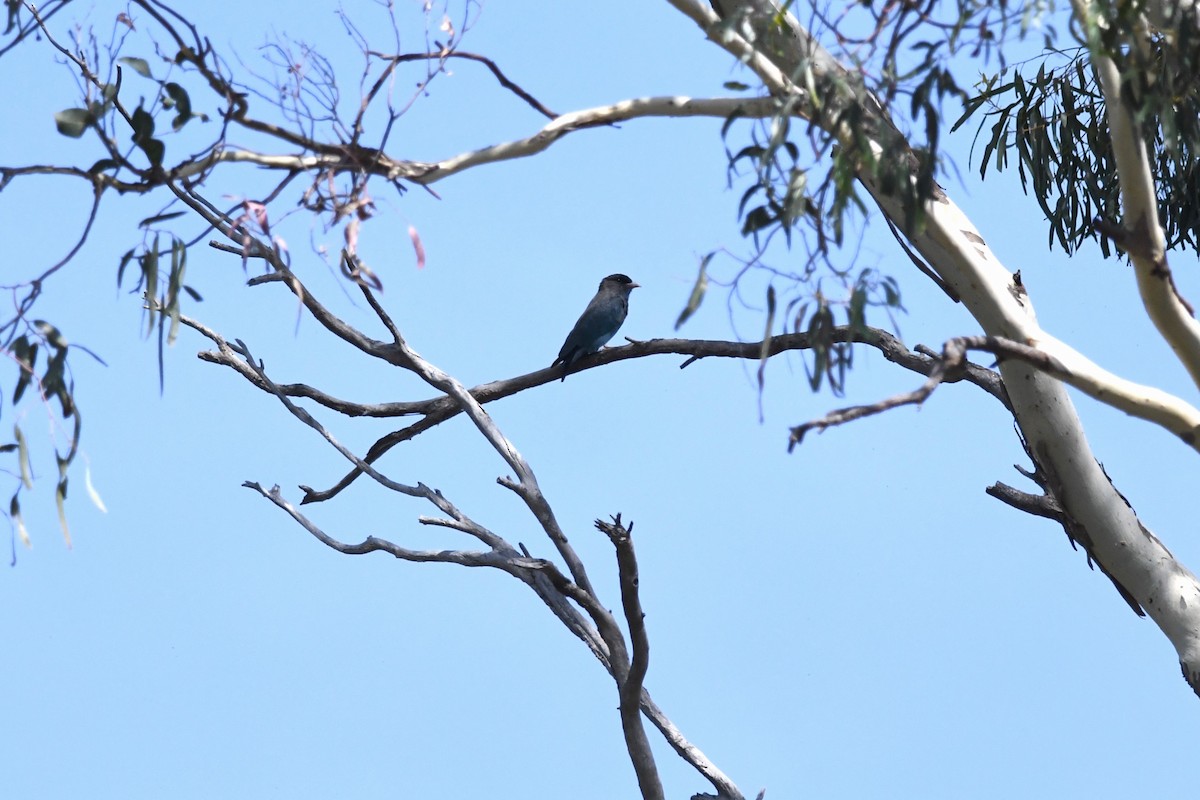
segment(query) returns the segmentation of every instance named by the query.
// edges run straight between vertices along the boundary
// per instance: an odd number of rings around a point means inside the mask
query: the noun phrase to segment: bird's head
[[[607,276],[600,283],[600,290],[618,290],[628,294],[631,290],[640,286],[626,275],[618,273]]]

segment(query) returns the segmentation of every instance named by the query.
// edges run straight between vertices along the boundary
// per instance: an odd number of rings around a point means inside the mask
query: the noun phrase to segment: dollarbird
[[[627,316],[629,295],[639,285],[623,274],[612,274],[602,280],[596,293],[568,335],[556,359],[551,366],[563,365],[563,381],[573,363],[583,357],[597,352],[615,335]]]

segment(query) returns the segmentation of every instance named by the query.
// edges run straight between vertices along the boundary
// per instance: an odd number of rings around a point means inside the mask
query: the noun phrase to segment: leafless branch
[[[612,615],[599,600],[580,559],[569,544],[539,486],[532,469],[465,387],[414,352],[368,288],[361,288],[385,328],[392,334],[393,343],[378,342],[349,326],[326,309],[281,262],[278,253],[246,231],[241,230],[191,190],[171,184],[178,197],[208,220],[214,228],[264,260],[276,271],[250,281],[252,285],[281,282],[300,298],[309,314],[344,341],[366,353],[417,374],[430,385],[442,391],[453,405],[471,418],[480,432],[516,474],[518,479],[500,478],[500,483],[518,494],[536,517],[572,573],[568,579],[551,562],[525,557],[517,561],[516,551],[501,538],[472,522],[439,493],[422,484],[410,486],[390,481],[341,445],[320,422],[298,406],[272,381],[241,340],[229,345],[225,338],[193,319],[180,320],[217,344],[214,360],[229,366],[255,385],[271,393],[298,419],[318,432],[331,446],[382,485],[409,496],[422,497],[434,503],[449,519],[422,519],[424,523],[466,531],[490,545],[502,558],[476,553],[432,554],[385,545],[383,540],[369,539],[360,545],[346,545],[322,534],[275,490],[266,493],[258,484],[246,483],[273,501],[320,540],[342,552],[368,552],[380,549],[409,560],[442,560],[472,566],[493,566],[507,570],[531,587],[561,621],[584,641],[621,687],[628,680],[630,661],[623,634]],[[643,690],[639,693],[640,706],[680,755],[711,781],[725,797],[741,798],[735,786],[671,724]],[[589,626],[565,599],[570,598],[586,611],[595,627]]]
[[[636,771],[643,797],[649,800],[661,800],[664,796],[653,755],[642,722],[639,707],[649,660],[649,640],[640,601],[638,567],[632,541],[633,522],[622,524],[621,515],[617,514],[610,522],[595,520],[595,526],[609,538],[616,550],[623,609],[630,635],[632,652],[629,671],[623,682],[619,682],[620,711],[627,748]]]
[[[372,464],[395,446],[410,440],[461,412],[461,408],[447,395],[426,400],[370,404],[357,403],[330,396],[305,384],[280,384],[279,389],[288,396],[311,399],[335,411],[351,416],[391,417],[420,416],[418,421],[382,437],[370,447],[363,459]],[[673,339],[653,339],[605,349],[580,361],[580,371],[629,359],[664,354],[689,356],[680,366],[686,366],[704,358],[732,358],[758,360],[764,351],[762,342],[745,342]],[[879,329],[840,327],[833,330],[833,342],[860,342],[879,349],[888,360],[910,370],[927,375],[936,367],[937,359],[911,351],[892,335]],[[533,387],[557,381],[562,375],[558,369],[546,368],[535,372],[477,386],[468,390],[478,403],[484,404],[507,397]],[[960,374],[943,377],[946,382],[962,380],[975,384],[1007,406],[1007,398],[1001,381],[995,372],[968,362]],[[218,336],[200,330],[217,344],[217,350],[200,352],[201,360],[230,367],[264,391],[269,389],[254,380],[253,375],[225,350]],[[768,358],[791,350],[811,349],[812,341],[806,333],[773,336],[766,348]],[[362,473],[355,469],[328,490],[310,490],[303,503],[321,502],[336,496]],[[182,323],[195,327],[194,322],[183,316]]]
[[[998,482],[985,489],[987,494],[1018,510],[1029,514],[1046,518],[1063,523],[1063,512],[1061,506],[1051,494],[1033,494],[1022,491],[1003,483]]]
[[[1106,404],[1139,418],[1153,422],[1173,433],[1195,450],[1200,451],[1200,411],[1178,398],[1154,387],[1144,386],[1119,378],[1080,358],[1079,369],[1070,369],[1056,354],[1061,352],[1072,358],[1078,354],[1060,342],[1047,339],[1038,347],[999,337],[987,336],[971,336],[952,339],[946,342],[938,364],[921,387],[911,392],[896,395],[873,404],[849,407],[831,412],[824,417],[792,428],[789,447],[794,447],[810,429],[818,431],[905,405],[923,403],[941,383],[957,377],[964,368],[966,350],[980,350],[993,353],[1000,357],[1018,359]]]
[[[431,60],[443,61],[452,58],[471,60],[485,65],[493,74],[501,85],[512,92],[541,114],[550,119],[556,118],[558,114],[550,110],[539,101],[534,96],[507,77],[493,60],[478,54],[457,50],[437,52],[415,53],[392,55],[369,50],[367,54],[389,61],[394,65],[408,61]],[[363,102],[368,102],[378,91],[387,73],[384,73],[366,96]]]

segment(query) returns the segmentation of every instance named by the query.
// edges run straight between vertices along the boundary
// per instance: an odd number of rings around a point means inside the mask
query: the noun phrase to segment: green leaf
[[[85,469],[84,473],[85,481],[85,487],[90,499],[97,508],[103,513],[107,513],[107,509],[102,499],[93,484],[90,472],[90,465],[85,463]]]
[[[814,342],[812,350],[814,360],[812,372],[809,376],[810,389],[815,392],[819,390],[823,379],[830,366],[830,360],[831,332],[834,326],[833,316],[830,308],[822,299],[818,308],[810,321],[807,332]]]
[[[765,206],[760,206],[753,209],[746,215],[742,229],[742,235],[746,236],[751,234],[755,234],[759,231],[770,226],[776,220]]]
[[[171,266],[168,284],[166,311],[170,318],[170,326],[167,337],[168,346],[173,345],[177,338],[180,322],[179,292],[181,287],[186,267],[186,245],[182,240],[172,239]]]
[[[179,130],[193,115],[189,95],[179,84],[172,82],[164,84],[163,89],[178,112],[172,123],[173,130]]]
[[[165,147],[161,140],[153,138],[155,123],[152,115],[140,106],[132,113],[131,120],[133,130],[132,141],[145,152],[153,166],[158,167],[162,165]]]
[[[65,385],[59,385],[55,394],[60,403],[62,415],[64,419],[70,418],[74,414],[75,408],[73,398],[70,392]]]
[[[771,336],[776,308],[776,295],[773,285],[768,285],[767,294],[767,306],[768,310],[763,339],[760,348],[759,359],[760,363],[757,376],[761,403],[761,394],[764,388],[766,363],[770,355]],[[760,420],[762,415],[760,407]]]
[[[13,345],[13,353],[17,358],[20,367],[20,371],[13,395],[13,405],[19,403],[24,392],[32,381],[39,348],[37,343],[30,344],[21,336]]]
[[[745,114],[739,109],[735,109],[726,119],[721,128],[721,135],[722,139],[726,138],[729,131],[733,124],[740,118],[744,118]]]
[[[145,59],[134,57],[122,57],[118,59],[118,63],[128,66],[144,78],[153,79],[149,64]]]
[[[89,110],[80,108],[69,108],[56,113],[54,117],[57,129],[60,134],[73,138],[80,138],[94,119]]]
[[[134,258],[134,249],[129,249],[122,257],[119,263],[118,273],[117,277],[119,289],[121,285],[124,271],[127,265]]]
[[[8,12],[7,27],[3,32],[6,36],[16,27],[20,24],[20,18],[19,13],[23,6],[22,2],[13,2],[10,0],[5,3]]]
[[[866,289],[860,286],[853,290],[849,304],[848,313],[848,321],[851,328],[861,331],[865,329],[865,307],[867,298]]]
[[[151,139],[142,145],[142,149],[146,154],[153,166],[161,167],[165,156],[165,145],[161,140],[155,139]]]
[[[699,307],[706,293],[708,282],[706,268],[715,254],[711,252],[703,257],[700,264],[698,276],[687,303],[677,319],[674,327],[677,331],[695,312]]]
[[[133,130],[132,140],[136,144],[140,146],[146,141],[152,138],[155,128],[154,120],[151,114],[146,111],[143,107],[139,106],[131,116],[131,122]]]
[[[17,494],[14,494],[10,502],[10,517],[16,525],[18,534],[25,546],[31,546],[31,541],[28,532],[24,524],[20,511],[20,506]]]
[[[67,546],[71,548],[71,537],[69,528],[66,517],[64,503],[66,498],[67,486],[67,480],[64,476],[59,482],[56,488],[55,499],[59,522],[66,542]]]
[[[160,214],[149,217],[142,220],[138,223],[138,227],[146,227],[161,222],[166,221],[183,216],[188,212],[184,211],[173,212]]]
[[[67,347],[67,342],[57,327],[43,320],[35,320],[33,323],[34,328],[43,336],[50,345],[58,349]]]
[[[734,91],[745,91],[751,88],[749,85],[736,81],[728,81],[723,84],[724,88]]]
[[[898,282],[893,278],[889,276],[884,279],[883,286],[885,297],[885,302],[887,306],[895,308],[901,307],[901,303]]]
[[[87,171],[89,175],[97,175],[110,169],[119,168],[120,164],[116,160],[105,158],[99,160],[94,164]]]
[[[148,324],[146,334],[147,338],[153,332],[156,319],[156,314],[158,275],[158,236],[156,235],[153,245],[141,258],[141,264],[146,287],[145,295],[148,311]]]
[[[21,480],[26,489],[32,489],[33,487],[27,442],[19,425],[14,425],[14,432],[19,452],[19,467],[21,476]]]

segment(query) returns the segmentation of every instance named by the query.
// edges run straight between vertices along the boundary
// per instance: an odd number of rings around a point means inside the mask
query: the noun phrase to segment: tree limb
[[[1154,387],[1135,384],[1103,370],[1063,344],[1054,342],[1055,349],[1072,354],[1079,364],[1069,367],[1051,352],[1000,337],[973,336],[953,338],[945,343],[941,359],[923,386],[913,391],[892,397],[871,405],[851,407],[832,412],[824,418],[793,427],[788,449],[799,443],[808,430],[820,430],[905,405],[923,403],[940,383],[963,369],[966,350],[982,350],[1002,357],[1019,359],[1037,368],[1040,372],[1057,377],[1099,401],[1139,418],[1158,424],[1200,453],[1200,411],[1181,399]]]
[[[418,415],[422,418],[406,427],[383,436],[372,445],[364,457],[364,462],[373,463],[393,447],[410,440],[461,412],[461,407],[446,395],[425,400],[375,404],[360,404],[332,397],[304,384],[279,384],[278,390],[289,396],[308,398],[345,415],[385,417]],[[735,358],[758,361],[764,354],[762,342],[746,342],[670,339],[653,339],[605,349],[578,362],[580,371],[624,360],[659,354],[687,355],[682,368],[702,358]],[[844,326],[832,330],[832,342],[860,342],[878,348],[888,360],[912,371],[927,375],[938,366],[938,358],[908,350],[897,338],[883,330]],[[557,382],[561,375],[558,369],[547,368],[534,372],[473,387],[469,392],[479,404],[484,404],[507,397],[534,386]],[[260,389],[272,393],[271,387],[264,384],[219,335],[186,316],[181,316],[181,322],[205,335],[217,345],[217,350],[198,353],[200,359],[233,369]],[[956,374],[943,376],[943,382],[966,381],[982,388],[1008,408],[1007,394],[997,373],[967,361]],[[788,351],[812,348],[812,338],[803,332],[772,337],[765,350],[768,358]],[[355,468],[329,490],[307,489],[303,503],[322,502],[333,498],[362,474]]]
[[[1098,76],[1103,95],[1119,182],[1124,216],[1120,245],[1128,254],[1133,265],[1143,305],[1156,328],[1188,371],[1194,383],[1200,387],[1200,323],[1195,319],[1190,305],[1179,294],[1166,258],[1166,243],[1158,215],[1156,191],[1145,144],[1133,111],[1123,98],[1121,76],[1116,65],[1099,41],[1089,41],[1092,65]],[[1101,13],[1089,0],[1072,0],[1075,11],[1083,30],[1094,30],[1095,26],[1085,22]],[[1130,39],[1149,34],[1142,30],[1134,32]]]
[[[595,527],[607,535],[616,549],[623,610],[628,627],[633,651],[629,670],[623,681],[619,681],[620,713],[628,751],[635,768],[643,797],[647,800],[663,800],[663,790],[649,743],[642,725],[639,707],[649,660],[649,641],[640,602],[638,568],[631,538],[633,523],[624,526],[619,513],[609,522],[595,520]]]

